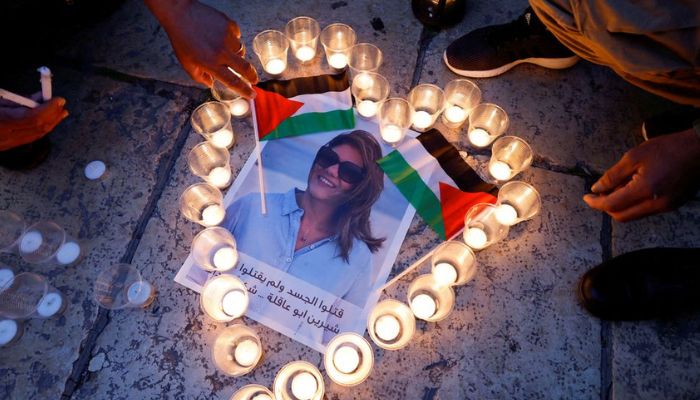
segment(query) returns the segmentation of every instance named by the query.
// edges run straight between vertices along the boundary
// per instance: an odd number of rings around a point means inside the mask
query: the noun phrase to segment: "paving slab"
[[[30,222],[46,219],[54,220],[80,240],[89,253],[78,266],[60,267],[28,265],[13,255],[2,254],[2,261],[23,271],[31,271],[47,276],[51,284],[61,290],[70,302],[65,314],[59,318],[44,320],[31,320],[22,339],[14,346],[0,349],[0,399],[27,399],[60,398],[78,355],[79,347],[93,324],[98,309],[91,299],[93,284],[98,271],[123,258],[156,182],[163,172],[161,163],[168,158],[176,142],[177,135],[187,120],[186,109],[191,109],[191,98],[197,91],[181,89],[159,83],[143,86],[95,75],[86,79],[83,72],[62,68],[54,68],[54,94],[66,97],[71,115],[50,134],[53,147],[47,160],[33,171],[15,172],[0,168],[0,209],[8,209],[21,214]],[[101,181],[88,181],[83,175],[84,165],[95,159],[106,161],[109,176]]]
[[[681,317],[665,320],[638,322],[621,322],[612,324],[612,368],[613,384],[612,391],[614,398],[657,399],[688,399],[700,397],[700,386],[697,381],[700,374],[700,313],[692,313]],[[613,249],[614,255],[650,247],[700,247],[700,202],[694,200],[677,211],[630,223],[613,225]]]

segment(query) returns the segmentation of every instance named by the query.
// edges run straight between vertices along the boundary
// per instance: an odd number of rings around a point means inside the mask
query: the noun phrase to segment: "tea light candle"
[[[311,400],[317,392],[318,388],[318,383],[315,376],[309,372],[303,371],[297,374],[292,378],[291,383],[291,392],[297,399],[302,400]]]
[[[384,140],[389,143],[392,144],[398,143],[403,137],[404,132],[401,128],[395,125],[386,125],[381,130],[381,135]]]
[[[207,181],[213,185],[220,188],[224,188],[229,185],[231,178],[231,173],[230,168],[226,167],[216,167],[212,169],[207,178]]]
[[[87,164],[84,169],[84,174],[87,179],[92,180],[96,180],[100,178],[105,174],[106,170],[106,164],[102,161],[98,160],[94,160]]]
[[[481,147],[487,146],[489,143],[489,133],[483,129],[479,128],[475,128],[470,131],[468,135],[469,140],[474,146]]]
[[[242,290],[234,289],[225,294],[222,299],[221,306],[223,312],[229,316],[234,317],[238,317],[242,315],[245,311],[247,307],[247,299],[245,294]]]
[[[511,226],[516,223],[518,218],[518,214],[515,208],[508,204],[502,204],[497,207],[495,214],[496,218],[501,224]]]
[[[444,112],[444,115],[448,122],[456,124],[459,124],[466,120],[467,114],[463,108],[456,105],[448,106]]]
[[[436,264],[433,273],[437,281],[443,284],[451,284],[457,281],[458,274],[456,268],[451,264],[447,262],[441,262]]]
[[[257,342],[251,339],[244,339],[236,345],[234,352],[234,358],[237,363],[244,367],[249,367],[255,364],[259,358],[261,353],[261,350]]]
[[[9,287],[12,283],[14,279],[14,272],[11,270],[7,268],[3,268],[1,269],[0,270],[0,288]]]
[[[269,395],[264,393],[260,393],[253,396],[250,400],[274,400]]]
[[[345,68],[346,65],[348,60],[346,55],[342,53],[333,53],[329,58],[329,65],[334,68],[336,69],[340,69]]]
[[[153,292],[153,288],[148,282],[144,281],[138,281],[131,284],[127,290],[127,298],[128,302],[136,306],[140,306],[144,307],[148,305],[149,301],[152,297]]]
[[[209,226],[213,226],[217,225],[222,222],[225,216],[225,211],[223,207],[217,204],[213,204],[206,207],[202,212],[202,220],[205,225]]]
[[[60,246],[56,254],[56,258],[59,263],[63,265],[68,265],[72,263],[77,260],[81,253],[81,248],[77,243],[73,242],[67,242]]]
[[[511,167],[506,163],[502,161],[492,161],[489,166],[489,172],[493,178],[500,181],[507,180],[511,177],[512,171]]]
[[[20,246],[20,250],[25,253],[32,253],[38,250],[41,246],[43,242],[43,238],[40,232],[35,231],[31,231],[24,234],[21,239]]]
[[[368,118],[376,115],[377,109],[377,105],[374,101],[368,100],[362,100],[357,106],[358,113],[364,117]]]
[[[315,49],[309,46],[303,45],[296,49],[295,56],[300,61],[304,62],[308,61],[314,58],[315,54]]]
[[[238,254],[236,250],[231,247],[227,246],[217,250],[214,254],[212,261],[213,265],[218,269],[223,271],[228,270],[232,268],[236,265],[238,258]]]
[[[358,369],[360,362],[360,355],[356,349],[351,346],[347,345],[341,345],[335,352],[333,356],[333,363],[338,370],[343,373],[348,374],[352,373]]]
[[[465,234],[465,243],[474,249],[481,249],[486,245],[487,241],[487,236],[483,229],[475,227],[468,229]]]
[[[437,304],[434,298],[427,294],[419,294],[412,298],[411,304],[411,308],[413,312],[418,318],[425,319],[432,317],[435,313],[437,309]]]
[[[401,326],[399,320],[395,316],[391,315],[383,315],[376,319],[375,326],[374,326],[376,335],[381,339],[388,342],[394,340],[398,337],[401,332]]]
[[[48,293],[42,297],[37,307],[37,313],[42,317],[46,318],[50,317],[54,315],[61,309],[63,304],[63,300],[61,295],[57,293]]]
[[[353,85],[362,90],[369,88],[373,83],[373,79],[366,73],[360,73],[354,77],[353,81]]]
[[[19,324],[16,321],[8,319],[0,320],[0,346],[4,346],[14,341],[21,333]]]
[[[416,128],[421,129],[426,129],[432,125],[433,123],[432,119],[429,113],[421,110],[422,111],[416,111],[413,116],[413,124]]]
[[[274,58],[267,61],[265,65],[265,71],[271,75],[278,75],[282,73],[286,68],[286,63],[282,59]]]
[[[250,109],[249,103],[246,99],[240,98],[232,101],[229,106],[232,115],[236,117],[241,117],[247,115]]]
[[[228,129],[222,129],[212,134],[211,139],[211,143],[220,148],[228,148],[233,142],[234,136],[232,131]]]
[[[261,385],[255,384],[251,384],[241,387],[229,400],[274,400],[274,396],[269,389]]]

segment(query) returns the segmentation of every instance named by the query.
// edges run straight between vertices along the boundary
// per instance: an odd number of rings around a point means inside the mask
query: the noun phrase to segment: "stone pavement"
[[[139,0],[129,0],[109,19],[83,33],[48,63],[55,75],[54,93],[67,98],[71,116],[51,134],[54,146],[49,159],[34,171],[18,173],[0,169],[0,208],[22,213],[27,220],[53,219],[89,245],[89,255],[80,265],[69,268],[30,266],[13,256],[1,255],[0,260],[21,270],[41,273],[68,296],[71,305],[61,318],[29,321],[24,337],[14,346],[0,349],[0,398],[6,399],[214,399],[225,399],[246,383],[270,385],[281,365],[300,358],[322,367],[322,355],[249,319],[244,320],[262,336],[265,358],[251,374],[236,379],[217,373],[209,357],[212,340],[224,326],[203,318],[196,293],[172,282],[199,228],[180,217],[177,198],[186,186],[197,181],[187,169],[185,154],[201,139],[191,130],[188,119],[192,109],[210,97],[207,91],[194,85],[178,65],[165,34]],[[478,254],[479,270],[473,282],[457,290],[457,309],[445,320],[435,324],[421,322],[410,346],[393,352],[375,349],[375,369],[369,379],[358,387],[342,388],[326,379],[328,399],[499,399],[510,398],[575,399],[700,398],[700,315],[645,323],[606,323],[589,316],[577,305],[573,290],[580,275],[593,265],[623,252],[651,246],[700,246],[700,203],[693,201],[678,211],[628,224],[618,224],[586,207],[580,199],[592,182],[628,148],[640,142],[640,120],[669,104],[629,85],[604,68],[583,62],[566,71],[551,71],[523,65],[496,79],[476,80],[486,101],[502,105],[511,117],[510,133],[525,138],[537,153],[535,164],[521,179],[534,184],[543,196],[543,213],[536,219],[513,228],[506,240]],[[218,0],[209,2],[238,21],[249,50],[255,33],[267,28],[281,29],[294,15],[312,15],[323,25],[340,21],[355,27],[359,40],[376,44],[386,53],[381,72],[390,79],[393,95],[404,96],[417,82],[444,85],[456,77],[445,68],[440,57],[448,43],[470,29],[514,19],[526,7],[525,1],[470,1],[466,17],[458,26],[438,33],[423,29],[411,15],[409,1],[355,1],[237,2]],[[155,304],[145,310],[108,312],[99,310],[91,298],[93,281],[100,270],[117,261],[134,263],[160,292]],[[414,219],[393,273],[409,265],[440,242],[419,218]],[[254,147],[250,119],[233,122],[238,142],[232,150],[232,165],[239,171]],[[89,182],[82,175],[82,166],[94,159],[106,160],[110,176],[102,182]],[[414,272],[387,291],[386,296],[403,300]],[[460,147],[459,132],[445,132]],[[318,62],[315,73],[328,67]]]

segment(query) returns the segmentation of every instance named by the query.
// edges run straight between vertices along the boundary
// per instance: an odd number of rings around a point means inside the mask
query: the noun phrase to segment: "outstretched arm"
[[[65,110],[65,99],[59,97],[55,97],[45,103],[41,104],[36,108],[32,109],[22,106],[0,99],[0,151],[7,150],[15,147],[33,142],[41,138],[53,130],[55,126],[68,116],[68,111]],[[40,98],[40,92],[33,97],[37,99]]]

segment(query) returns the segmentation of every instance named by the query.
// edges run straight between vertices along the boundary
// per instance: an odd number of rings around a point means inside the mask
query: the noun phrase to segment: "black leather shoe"
[[[651,248],[623,254],[595,267],[584,274],[579,283],[578,294],[583,307],[596,317],[607,320],[640,320],[670,317],[690,311],[700,310],[700,249],[660,248]]]

